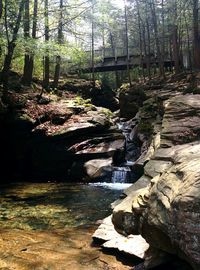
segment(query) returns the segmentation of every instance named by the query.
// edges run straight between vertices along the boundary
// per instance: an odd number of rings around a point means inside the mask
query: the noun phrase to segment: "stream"
[[[97,221],[104,218],[111,213],[110,204],[118,198],[124,188],[130,186],[130,184],[110,183],[79,184],[69,183],[14,183],[1,186],[0,193],[0,203],[1,207],[0,216],[0,226],[1,228],[33,230],[40,230],[59,229],[87,225],[95,225]]]
[[[22,183],[11,183],[1,184],[0,189],[0,269],[13,270],[64,270],[68,269],[81,270],[87,269],[91,270],[116,269],[124,270],[129,269],[138,261],[117,255],[117,253],[111,254],[105,251],[103,253],[99,246],[95,246],[92,240],[92,235],[103,219],[112,213],[111,203],[118,199],[123,190],[129,187],[132,175],[128,162],[125,164],[114,167],[110,178],[108,182],[90,183],[86,184],[80,183],[53,182],[37,183],[30,182]]]
[[[54,183],[13,183],[1,185],[0,190],[0,269],[13,270],[65,270],[69,269],[78,270],[101,270],[105,269],[109,270],[129,270],[136,260],[120,257],[115,253],[102,252],[101,248],[92,242],[92,235],[102,220],[111,213],[110,203],[118,198],[124,188],[131,184],[111,183],[79,184],[69,183]]]

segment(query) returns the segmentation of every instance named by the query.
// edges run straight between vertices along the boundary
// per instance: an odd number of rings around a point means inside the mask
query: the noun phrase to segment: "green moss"
[[[100,114],[102,114],[107,115],[105,116],[109,118],[109,119],[113,118],[114,115],[109,109],[103,108],[100,110]]]
[[[144,134],[147,135],[151,135],[153,132],[153,127],[151,123],[146,121],[143,121],[139,123],[138,126],[138,130],[139,132]]]
[[[88,105],[92,106],[91,101],[91,99],[83,99],[82,97],[78,96],[75,98],[75,102],[77,105],[84,106],[90,106]]]

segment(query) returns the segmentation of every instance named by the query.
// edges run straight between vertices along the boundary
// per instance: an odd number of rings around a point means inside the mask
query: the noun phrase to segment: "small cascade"
[[[131,170],[130,167],[114,167],[112,173],[111,182],[114,183],[125,183],[129,182]]]
[[[136,172],[131,169],[135,163],[135,160],[139,157],[140,151],[140,147],[133,139],[131,135],[131,133],[136,123],[133,119],[132,121],[122,122],[117,123],[118,128],[121,130],[124,135],[125,139],[125,160],[121,165],[120,163],[119,167],[117,163],[113,163],[115,164],[112,171],[111,182],[111,183],[115,184],[120,183],[120,184],[127,183],[132,183],[138,179]]]

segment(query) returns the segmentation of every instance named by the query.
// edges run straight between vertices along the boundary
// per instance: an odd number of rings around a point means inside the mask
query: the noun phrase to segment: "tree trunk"
[[[126,59],[127,65],[127,69],[128,79],[130,86],[132,85],[131,78],[129,63],[129,46],[128,31],[128,24],[127,9],[126,0],[124,0],[124,10],[125,26],[125,32],[126,48],[126,54],[127,58]]]
[[[8,84],[9,72],[11,65],[13,55],[16,44],[17,36],[19,29],[21,21],[24,5],[25,0],[21,0],[21,1],[19,4],[19,8],[18,15],[16,20],[14,29],[13,32],[12,39],[10,42],[8,38],[7,41],[8,42],[7,49],[7,53],[4,60],[3,70],[2,71],[0,80],[3,84],[4,92],[4,96],[8,95],[7,94]],[[7,13],[5,9],[5,16],[6,30],[7,28]],[[6,9],[6,6],[5,7]]]
[[[194,68],[199,69],[200,67],[200,43],[199,26],[198,20],[199,18],[199,7],[198,0],[193,0],[193,40],[194,58]]]
[[[4,93],[6,96],[6,94],[8,87],[8,83],[9,73],[11,65],[13,55],[14,51],[16,45],[12,42],[8,44],[7,53],[4,60],[4,64],[1,76],[1,80],[3,83],[3,87],[5,91]]]
[[[92,66],[92,86],[94,90],[95,86],[95,74],[94,70],[95,72],[94,67],[94,0],[92,0],[92,31],[91,35],[92,33],[91,48],[91,60],[92,64],[91,62]]]
[[[153,23],[155,38],[155,42],[157,53],[157,57],[159,68],[159,70],[160,76],[165,77],[164,68],[163,57],[161,53],[159,37],[158,32],[158,27],[157,16],[155,7],[155,3],[154,0],[151,0],[150,3],[150,7],[152,15],[152,19]]]
[[[38,0],[34,0],[34,5],[33,20],[32,36],[33,39],[36,39],[37,27],[37,21],[38,5]],[[34,54],[31,54],[30,57],[30,62],[29,60],[30,64],[30,80],[32,81],[33,76],[34,60]]]
[[[60,0],[60,16],[58,26],[58,44],[60,44],[60,46],[63,42],[63,0]],[[61,61],[61,57],[59,54],[56,59],[56,64],[54,76],[54,80],[53,87],[56,88],[58,87],[58,84],[60,76],[60,69]]]
[[[112,31],[109,32],[110,36],[110,40],[112,51],[112,55],[115,59],[115,63],[117,63],[117,59],[116,50],[114,42],[112,33],[110,32]],[[119,88],[121,83],[120,82],[119,74],[117,70],[115,70],[115,80],[116,88]]]
[[[29,0],[27,0],[25,1],[24,12],[24,37],[26,42],[30,37],[30,14],[29,10],[30,8],[30,4]],[[22,82],[25,85],[29,85],[31,84],[30,71],[30,56],[28,52],[25,53],[24,62],[24,68]]]
[[[148,17],[149,17],[148,14],[148,6],[146,1],[145,8],[146,21],[147,37],[147,57],[146,55],[147,60],[146,58],[147,64],[147,70],[149,79],[151,79],[151,40],[150,29]]]
[[[46,53],[44,59],[44,76],[43,85],[46,90],[50,89],[49,88],[49,80],[50,78],[49,73],[50,69],[49,66],[50,62],[49,57],[49,53],[48,49],[46,49]],[[48,43],[49,39],[49,19],[48,4],[48,0],[46,0],[44,1],[44,5],[45,13],[44,11],[45,21],[45,42]]]
[[[144,46],[145,59],[147,55],[146,52],[146,43],[145,32],[145,28],[143,25],[143,32],[142,30],[141,23],[141,19],[139,5],[138,0],[136,0],[137,10],[137,16],[139,35],[139,40],[140,56],[140,63],[142,70],[142,72],[144,80],[145,81],[144,63],[143,60],[143,48]],[[142,41],[142,32],[143,34],[143,44]]]
[[[54,76],[54,81],[53,85],[54,89],[58,87],[58,84],[60,75],[60,71],[61,57],[59,56],[57,56],[56,61],[55,71]]]
[[[172,38],[173,54],[174,63],[175,67],[175,74],[176,74],[180,73],[181,69],[180,68],[180,62],[179,51],[178,36],[178,29],[177,25],[174,25],[173,27]]]
[[[185,10],[184,13],[184,17],[186,29],[187,37],[187,43],[188,59],[188,67],[186,67],[190,69],[191,72],[192,70],[192,58],[190,44],[190,40],[189,27],[188,22],[187,20]]]
[[[3,3],[2,0],[0,0],[0,20],[2,16],[3,7]]]

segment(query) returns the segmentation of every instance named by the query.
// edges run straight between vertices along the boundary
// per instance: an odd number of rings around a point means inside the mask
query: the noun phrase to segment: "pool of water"
[[[2,185],[0,188],[0,203],[1,207],[0,212],[0,228],[10,228],[30,230],[63,229],[62,228],[74,227],[82,225],[91,225],[96,223],[96,221],[102,219],[111,213],[110,204],[117,199],[127,185],[119,184],[109,184],[105,183],[89,184],[48,183],[12,183],[14,184]]]

